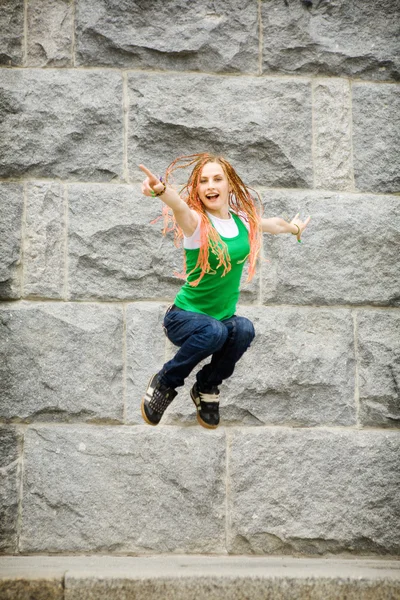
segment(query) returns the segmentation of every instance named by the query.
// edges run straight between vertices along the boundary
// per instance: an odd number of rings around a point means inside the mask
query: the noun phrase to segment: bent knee
[[[215,347],[217,349],[223,346],[223,345],[227,339],[228,335],[228,330],[224,324],[217,320],[212,320],[207,326],[207,334]]]
[[[255,336],[255,331],[253,323],[248,319],[244,317],[238,317],[236,326],[239,334],[242,339],[247,341],[249,345],[253,340]]]

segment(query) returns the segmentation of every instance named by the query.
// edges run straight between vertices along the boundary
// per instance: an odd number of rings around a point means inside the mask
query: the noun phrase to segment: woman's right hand
[[[161,192],[164,188],[164,184],[160,180],[159,178],[154,175],[151,171],[144,166],[145,165],[140,164],[139,167],[147,176],[143,182],[141,187],[142,189],[142,193],[147,196],[153,196],[152,191],[157,193]]]
[[[196,229],[198,224],[198,215],[193,209],[189,208],[188,204],[182,199],[177,191],[171,186],[167,187],[148,169],[140,163],[139,167],[147,176],[142,185],[142,193],[147,196],[154,196],[154,193],[163,192],[164,188],[166,192],[159,195],[162,202],[171,208],[177,223],[182,230],[186,237],[190,237]]]

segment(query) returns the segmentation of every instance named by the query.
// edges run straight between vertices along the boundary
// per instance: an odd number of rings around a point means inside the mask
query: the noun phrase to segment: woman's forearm
[[[262,229],[263,232],[274,234],[290,233],[294,234],[298,234],[298,227],[291,223],[289,223],[283,219],[278,217],[272,217],[274,218],[261,219]]]
[[[182,200],[177,192],[173,188],[167,187],[164,193],[159,196],[161,200],[171,208],[174,214],[176,220],[185,235],[189,238],[194,232],[198,223],[198,217],[194,210],[190,209],[186,202]]]
[[[171,187],[167,187],[164,193],[159,196],[158,197],[175,212],[184,209],[185,205],[187,208],[187,205],[181,198],[177,192]]]

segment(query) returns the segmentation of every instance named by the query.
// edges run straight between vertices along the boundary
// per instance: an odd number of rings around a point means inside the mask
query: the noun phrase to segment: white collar
[[[207,211],[205,211],[206,213],[210,218],[218,220],[218,221],[227,222],[231,220],[232,220],[232,216],[230,210],[229,213],[229,217],[228,219],[224,219],[219,217],[217,217],[213,215]]]

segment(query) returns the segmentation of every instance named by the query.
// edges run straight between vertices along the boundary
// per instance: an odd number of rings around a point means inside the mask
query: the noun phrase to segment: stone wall
[[[0,11],[0,379],[0,515],[2,552],[202,553],[399,554],[400,292],[399,74],[398,1],[292,0],[125,1],[95,0],[5,0]],[[157,429],[143,424],[139,404],[148,379],[174,350],[161,331],[163,313],[182,283],[172,275],[182,267],[182,255],[151,221],[159,215],[161,203],[141,196],[139,161],[160,172],[178,155],[209,150],[225,154],[262,197],[266,216],[312,215],[302,246],[291,236],[267,236],[256,279],[242,290],[240,313],[253,319],[258,337],[222,390],[222,427],[212,432],[199,428],[186,385]]]

